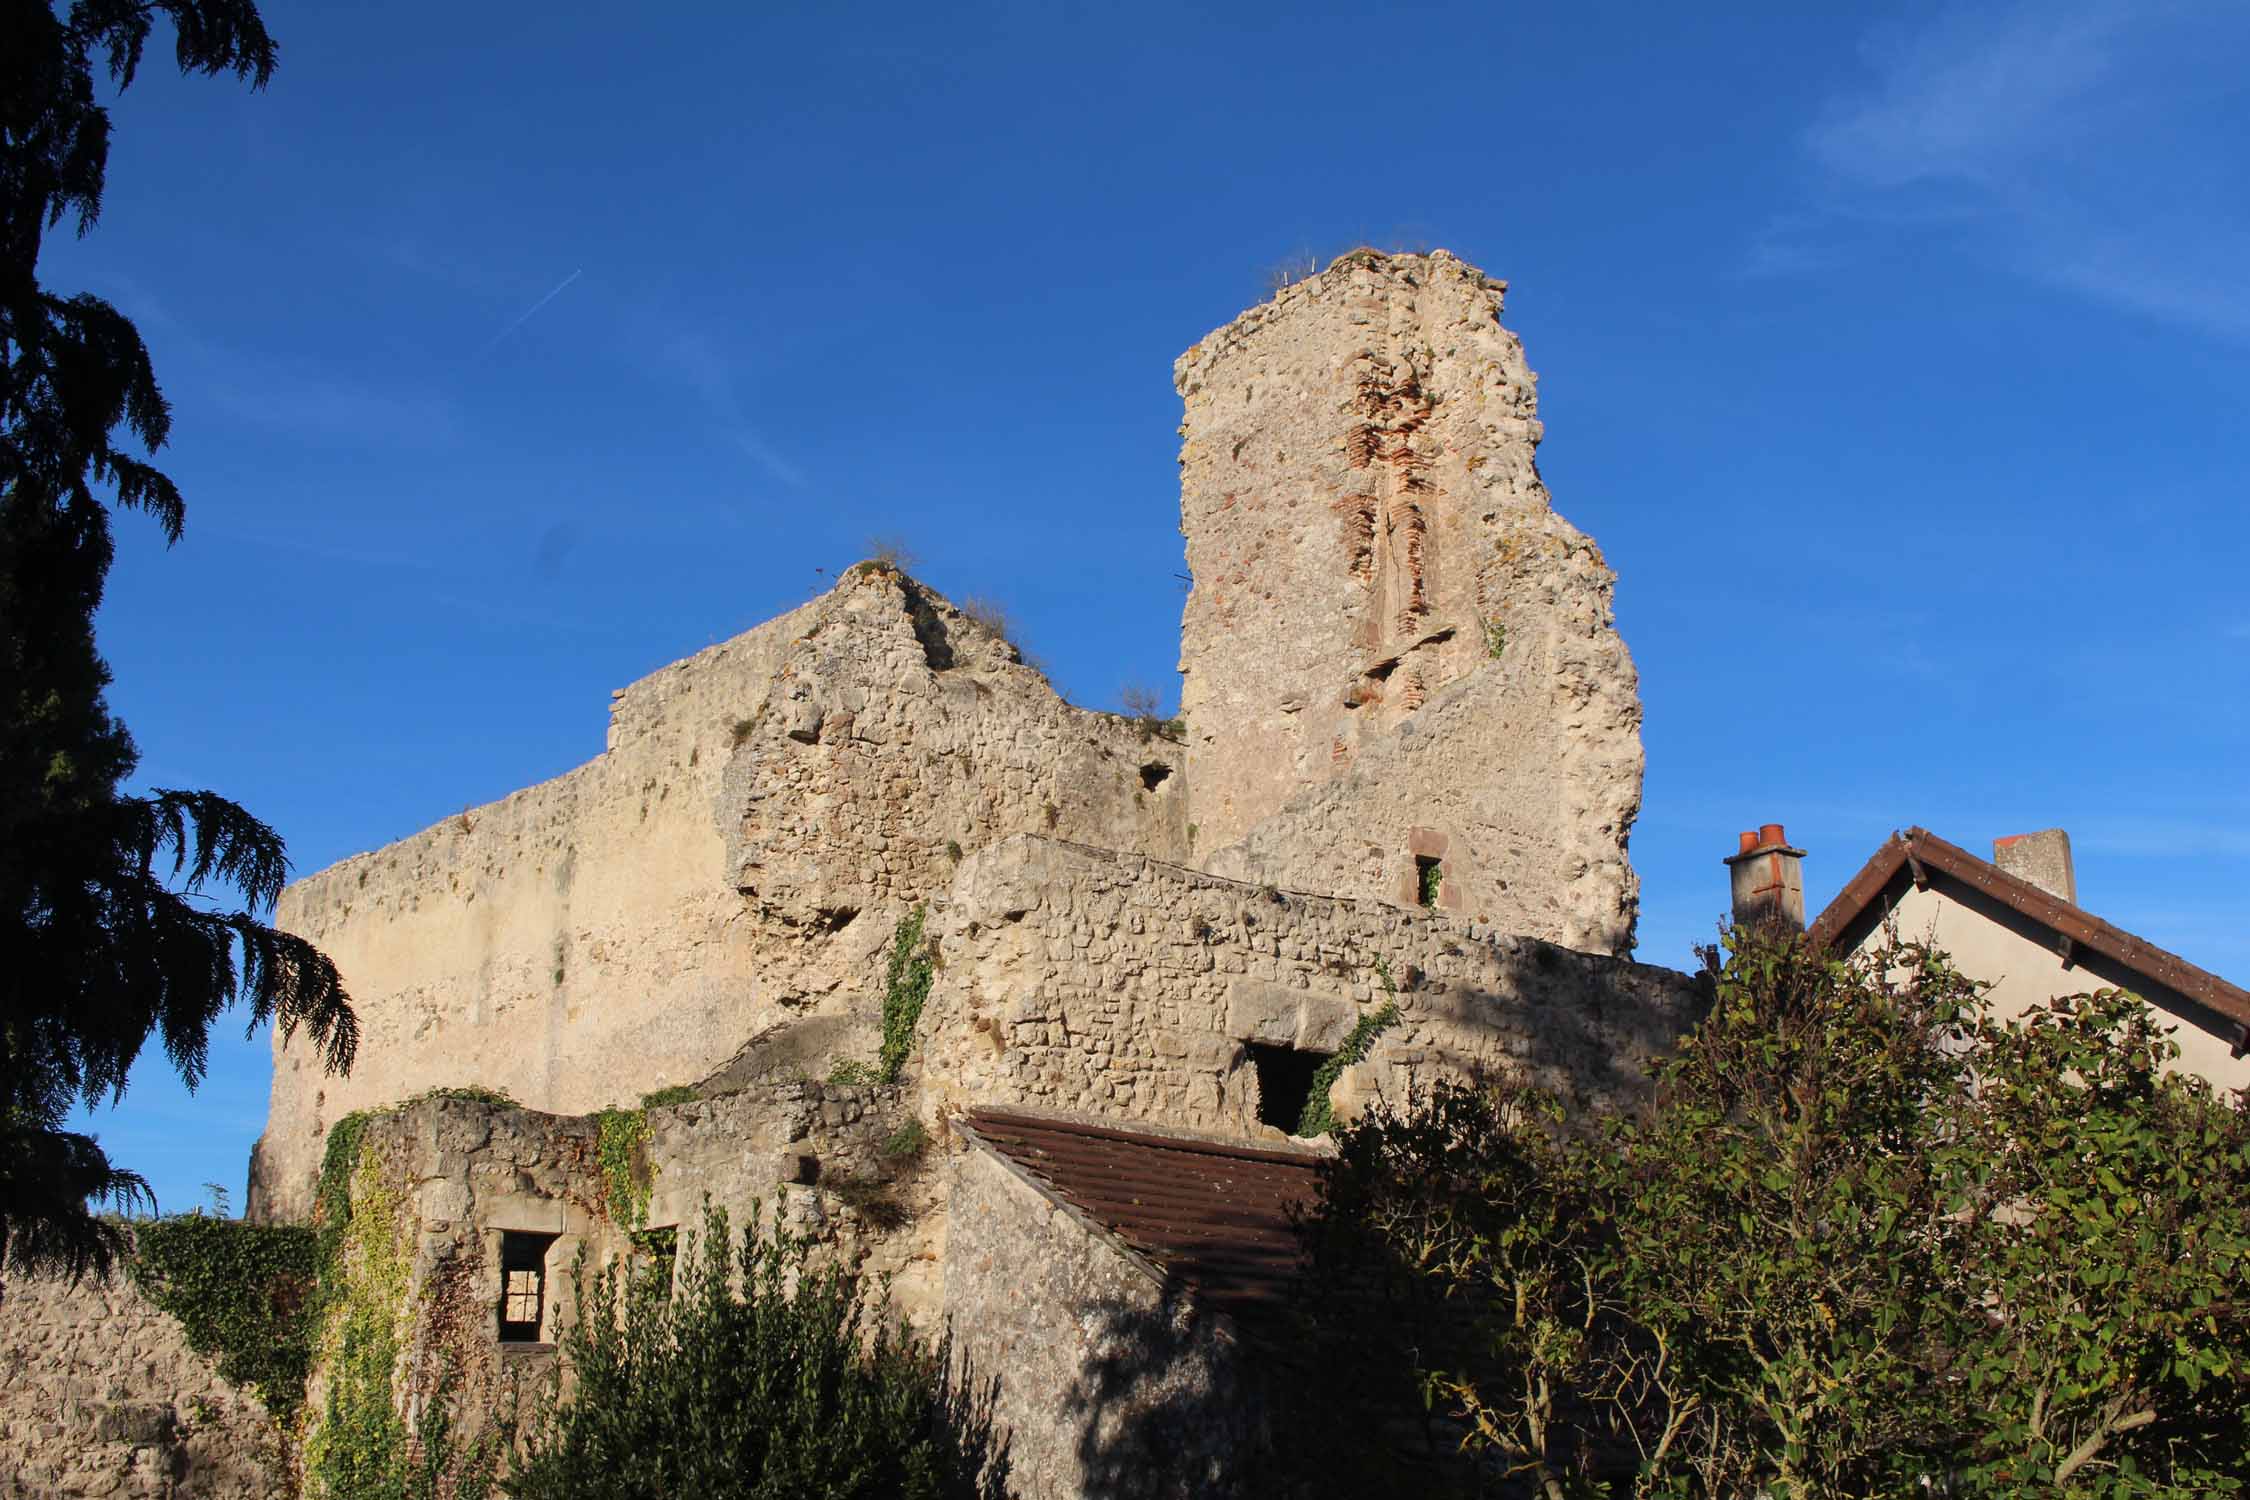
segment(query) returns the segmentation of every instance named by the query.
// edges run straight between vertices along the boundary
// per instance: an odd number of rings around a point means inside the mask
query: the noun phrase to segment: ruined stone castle
[[[1338,1116],[1443,1076],[1529,1074],[1592,1110],[1626,1104],[1696,1006],[1687,977],[1630,962],[1637,887],[1626,849],[1643,775],[1635,669],[1612,621],[1612,576],[1595,544],[1552,510],[1538,473],[1535,379],[1500,317],[1503,286],[1443,251],[1420,257],[1354,252],[1205,338],[1180,357],[1182,523],[1192,584],[1182,617],[1180,719],[1164,725],[1068,705],[1008,640],[893,566],[862,563],[826,595],[614,693],[605,752],[578,769],[306,878],[284,894],[279,917],[339,963],[363,1027],[357,1067],[335,1078],[304,1045],[277,1041],[271,1111],[250,1172],[253,1217],[310,1218],[331,1129],[348,1117],[406,1263],[397,1399],[420,1402],[427,1355],[443,1342],[471,1403],[552,1350],[574,1258],[645,1254],[713,1202],[741,1215],[762,1204],[891,1283],[901,1309],[992,1379],[1018,1495],[1081,1495],[1137,1393],[1072,1400],[1100,1350],[1090,1300],[1206,1321],[1162,1384],[1223,1388],[1226,1319],[1285,1258],[1273,1238],[1210,1225],[1198,1204],[1271,1202],[1319,1151],[1291,1135],[1316,1078]],[[896,954],[927,963],[928,993],[896,1080],[876,1073]],[[668,1089],[634,1119],[629,1186],[605,1174],[597,1113]],[[172,1466],[179,1493],[260,1493],[209,1463]],[[1139,1173],[1180,1187],[1178,1200],[1103,1187]],[[1197,1492],[1224,1492],[1224,1452],[1201,1454]],[[1364,1055],[1340,1070],[1318,1067],[1356,1036]],[[39,1493],[91,1493],[58,1469]],[[22,1413],[0,1413],[18,1452]],[[902,1165],[901,1134],[929,1147]]]

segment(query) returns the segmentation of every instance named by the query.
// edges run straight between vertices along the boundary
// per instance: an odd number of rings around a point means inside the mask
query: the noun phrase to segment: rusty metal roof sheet
[[[968,1136],[994,1151],[1076,1211],[1122,1241],[1172,1283],[1188,1287],[1205,1303],[1250,1322],[1279,1309],[1288,1296],[1301,1256],[1289,1211],[1312,1205],[1321,1153],[1226,1144],[993,1109],[978,1109],[964,1120]]]
[[[2250,993],[2235,985],[2133,935],[1917,826],[1888,839],[1807,931],[1815,946],[1835,945],[1848,934],[1855,938],[1896,899],[1885,895],[1908,880],[1921,885],[1932,868],[1988,896],[2074,944],[2098,954],[2236,1024],[2238,1047],[2250,1036]]]

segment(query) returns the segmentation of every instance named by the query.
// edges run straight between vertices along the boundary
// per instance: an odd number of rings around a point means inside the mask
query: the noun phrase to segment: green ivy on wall
[[[374,1153],[354,1148],[341,1224],[323,1222],[322,1231],[335,1233],[336,1258],[323,1278],[324,1320],[317,1355],[327,1381],[325,1404],[305,1444],[306,1475],[315,1500],[405,1500],[408,1473],[407,1432],[394,1398],[393,1383],[404,1334],[409,1257],[398,1219],[400,1198]]]
[[[372,1121],[429,1098],[461,1098],[494,1105],[514,1102],[490,1088],[438,1088],[399,1105],[347,1114],[330,1128],[315,1189],[313,1226],[266,1226],[189,1214],[139,1227],[131,1273],[153,1303],[179,1321],[191,1349],[215,1358],[221,1378],[250,1389],[278,1420],[304,1419],[305,1476],[311,1500],[479,1500],[490,1493],[499,1454],[490,1434],[463,1453],[451,1437],[452,1366],[449,1357],[410,1434],[395,1389],[416,1316],[408,1295],[412,1249],[402,1213],[403,1195],[366,1139]],[[304,1412],[308,1375],[317,1366],[326,1383],[318,1412]],[[666,1089],[644,1098],[643,1109],[695,1097],[690,1089]]]
[[[1295,1134],[1303,1138],[1328,1134],[1336,1124],[1330,1097],[1331,1088],[1344,1069],[1365,1059],[1376,1038],[1399,1019],[1395,986],[1386,964],[1378,958],[1374,967],[1387,997],[1380,1007],[1362,1015],[1335,1052],[1316,1070]]]
[[[220,1378],[250,1391],[277,1421],[290,1422],[302,1404],[310,1357],[310,1328],[315,1316],[316,1249],[314,1231],[300,1226],[260,1225],[190,1213],[135,1226],[131,1277],[151,1302],[179,1322],[190,1349],[214,1360]]]
[[[612,1219],[628,1230],[639,1230],[645,1223],[656,1171],[645,1150],[650,1134],[646,1117],[649,1110],[697,1099],[697,1091],[691,1086],[670,1086],[644,1095],[638,1108],[616,1108],[600,1111],[595,1117],[597,1133],[596,1158],[605,1183],[605,1198]]]
[[[882,1083],[897,1083],[913,1043],[915,1029],[934,979],[934,962],[924,945],[926,906],[919,905],[897,925],[887,967],[879,1071]]]

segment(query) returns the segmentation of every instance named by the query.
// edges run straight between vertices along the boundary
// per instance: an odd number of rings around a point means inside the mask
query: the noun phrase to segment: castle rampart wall
[[[428,1088],[472,1083],[502,1089],[532,1108],[579,1114],[710,1070],[741,1042],[743,1014],[759,1008],[762,977],[755,946],[737,939],[741,903],[726,876],[726,848],[712,811],[736,724],[765,699],[780,659],[816,609],[809,605],[640,680],[616,697],[607,751],[587,765],[300,880],[282,895],[278,923],[314,941],[339,964],[361,1024],[360,1061],[347,1078],[324,1074],[309,1048],[276,1043],[273,1098],[251,1185],[255,1212],[302,1218],[327,1128],[348,1111],[407,1098]]]
[[[993,841],[1026,831],[1178,855],[1186,844],[1180,749],[1144,725],[1066,705],[1015,648],[894,569],[863,565],[821,599],[640,681],[616,697],[608,750],[586,766],[309,877],[284,893],[279,921],[316,942],[338,962],[363,1027],[359,1061],[346,1079],[325,1075],[306,1046],[277,1044],[272,1106],[253,1169],[253,1211],[302,1218],[323,1137],[341,1115],[442,1087],[480,1084],[535,1109],[577,1115],[712,1075],[754,1036],[818,1016],[823,1047],[796,1064],[822,1078],[834,1056],[874,1056],[885,952],[903,915],[949,885],[961,860]]]

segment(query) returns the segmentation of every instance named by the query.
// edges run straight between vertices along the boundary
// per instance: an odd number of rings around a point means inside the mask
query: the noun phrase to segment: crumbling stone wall
[[[730,879],[780,951],[787,936],[847,939],[824,950],[836,956],[872,952],[888,942],[897,916],[947,886],[965,854],[1018,832],[1042,832],[1107,847],[1185,852],[1185,822],[1179,747],[1118,717],[1065,705],[1015,647],[895,570],[862,564],[782,664],[768,699],[740,736],[719,791]],[[862,976],[858,968],[827,976],[830,988]]]
[[[1012,647],[897,570],[863,565],[821,599],[636,683],[616,698],[608,751],[585,767],[298,882],[284,894],[278,920],[321,945],[339,964],[363,1024],[361,1059],[350,1078],[327,1077],[307,1048],[276,1041],[273,1104],[251,1175],[254,1213],[302,1218],[325,1132],[344,1113],[463,1083],[501,1089],[532,1108],[582,1113],[713,1074],[754,1037],[805,1025],[794,1063],[824,1077],[832,1057],[873,1055],[883,955],[900,917],[950,881],[956,861],[995,839],[1029,829],[1126,847],[1185,851],[1180,750],[1117,717],[1067,706]]]
[[[121,1267],[108,1283],[9,1276],[0,1288],[0,1500],[61,1500],[65,1497],[130,1497],[134,1500],[259,1500],[286,1491],[287,1471],[279,1433],[255,1398],[219,1379],[211,1363],[188,1349],[178,1324],[144,1298]]]
[[[973,1146],[949,1158],[951,1234],[944,1284],[944,1307],[959,1376],[978,1395],[990,1394],[997,1433],[1005,1444],[1008,1492],[1021,1500],[1074,1500],[1090,1494],[1200,1499],[1245,1493],[1245,1468],[1254,1463],[1264,1434],[1254,1372],[1231,1326],[1182,1296],[1166,1294],[1158,1277],[1118,1244],[988,1150]]]
[[[1141,1119],[1241,1135],[1259,1135],[1259,1084],[1250,1043],[1332,1053],[1364,1013],[1395,997],[1400,1016],[1343,1084],[1345,1100],[1399,1096],[1416,1081],[1484,1072],[1533,1079],[1587,1110],[1631,1107],[1644,1097],[1646,1064],[1692,1023],[1701,999],[1689,976],[1501,932],[1476,921],[1373,901],[1310,895],[1213,876],[1157,860],[1022,835],[979,854],[965,865],[945,906],[932,915],[941,965],[920,1025],[925,1108],[1016,1107]]]
[[[871,1277],[890,1277],[892,1303],[909,1323],[927,1328],[937,1312],[945,1228],[937,1166],[943,1142],[914,1115],[910,1091],[900,1086],[843,1086],[803,1081],[773,1081],[721,1096],[650,1110],[647,1155],[653,1170],[647,1224],[693,1232],[701,1226],[704,1203],[724,1209],[737,1229],[756,1215],[812,1237],[827,1254]]]
[[[1498,323],[1504,286],[1443,251],[1424,257],[1355,252],[1203,339],[1174,366],[1183,401],[1182,521],[1193,584],[1183,615],[1181,660],[1195,848],[1211,869],[1244,878],[1409,904],[1420,898],[1416,858],[1443,860],[1442,904],[1500,928],[1600,953],[1630,951],[1638,887],[1625,853],[1642,774],[1636,671],[1612,624],[1612,576],[1595,545],[1552,510],[1533,457],[1542,430],[1520,342]]]
[[[273,1094],[251,1181],[252,1212],[295,1219],[309,1215],[311,1187],[328,1127],[348,1111],[396,1102],[430,1088],[473,1083],[504,1089],[529,1106],[576,1112],[635,1097],[647,1088],[700,1076],[736,1042],[737,1017],[764,1002],[756,947],[737,934],[742,905],[725,880],[724,840],[711,812],[737,721],[756,712],[789,646],[820,614],[817,601],[651,675],[615,697],[606,753],[576,770],[309,876],[282,893],[276,921],[316,942],[338,962],[361,1020],[361,1062],[349,1078],[327,1076],[306,1047],[276,1041]]]
[[[353,1213],[385,1216],[369,1228],[402,1263],[394,1293],[375,1289],[398,1353],[391,1403],[410,1432],[422,1407],[442,1390],[454,1407],[454,1462],[464,1462],[498,1414],[552,1374],[559,1335],[580,1316],[575,1275],[650,1252],[649,1231],[673,1230],[682,1249],[703,1232],[705,1204],[727,1211],[735,1233],[755,1218],[809,1236],[822,1251],[872,1276],[891,1275],[901,1309],[929,1324],[939,1300],[937,1261],[942,1239],[933,1153],[898,1146],[902,1128],[920,1132],[896,1087],[842,1088],[795,1081],[646,1109],[624,1196],[604,1165],[597,1119],[549,1114],[474,1098],[435,1096],[374,1115],[360,1135]],[[501,1239],[509,1231],[546,1236],[544,1306],[537,1341],[500,1341]],[[318,1453],[334,1370],[323,1361],[307,1391],[308,1453]],[[346,1299],[363,1294],[346,1264]]]

